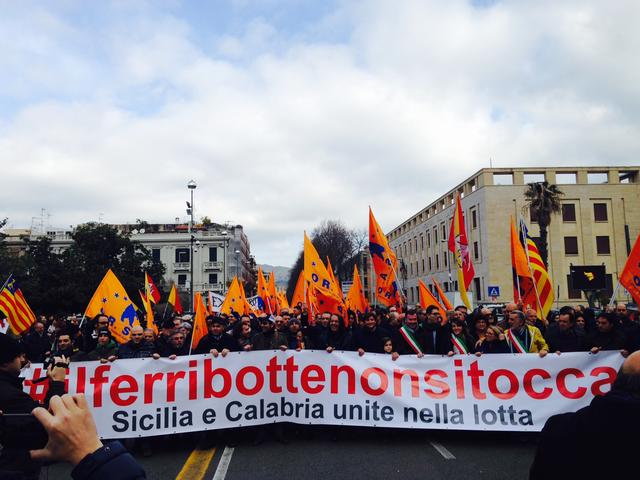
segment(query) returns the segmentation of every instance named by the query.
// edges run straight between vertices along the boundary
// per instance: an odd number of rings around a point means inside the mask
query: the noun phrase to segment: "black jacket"
[[[613,390],[605,395],[594,398],[590,405],[575,412],[556,415],[549,418],[540,435],[537,452],[530,470],[530,480],[544,479],[549,480],[573,478],[583,480],[613,478],[634,478],[637,471],[637,433],[640,429],[640,398],[633,397],[626,393]]]
[[[227,333],[222,333],[218,339],[209,333],[199,341],[194,353],[198,354],[209,353],[213,349],[220,351],[227,349],[231,351],[239,351],[240,349],[238,342],[233,336]]]
[[[143,358],[148,358],[152,356],[157,350],[154,344],[150,342],[143,340],[137,344],[132,341],[126,343],[119,346],[117,352],[117,357],[120,359]]]
[[[568,330],[564,331],[560,330],[556,325],[552,325],[547,330],[544,336],[551,352],[577,352],[586,350],[585,343],[585,337],[583,332],[572,327]]]
[[[29,450],[43,448],[47,441],[48,436],[45,430],[35,417],[31,416],[11,418],[13,417],[0,418],[2,425],[0,429],[0,442],[4,447],[0,454],[0,478],[8,477],[8,472],[19,472],[25,474],[36,474],[41,466],[29,458]],[[22,379],[5,372],[0,372],[0,410],[5,414],[30,414],[35,407],[42,406],[23,391]],[[46,407],[51,396],[64,394],[64,382],[50,382],[45,405]]]
[[[45,353],[51,350],[51,341],[46,334],[40,335],[36,332],[32,332],[25,337],[24,342],[25,351],[29,360],[33,363],[42,363],[45,359]]]
[[[373,331],[365,327],[359,329],[354,332],[353,339],[353,347],[356,351],[361,348],[366,352],[377,353],[384,353],[384,338],[391,338],[390,333],[378,326]]]
[[[626,338],[624,333],[621,328],[615,328],[607,333],[600,333],[597,329],[586,335],[585,346],[586,350],[589,350],[594,347],[598,347],[602,350],[620,350],[626,347]]]

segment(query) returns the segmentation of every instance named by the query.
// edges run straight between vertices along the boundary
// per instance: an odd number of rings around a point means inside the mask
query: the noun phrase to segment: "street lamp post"
[[[190,283],[189,281],[190,289],[190,299],[191,311],[193,311],[194,299],[194,262],[193,258],[194,254],[194,247],[195,237],[192,232],[194,220],[194,191],[197,186],[195,180],[190,180],[187,185],[187,186],[190,191],[190,203],[186,202],[188,207],[187,212],[190,216],[188,231],[190,235]]]
[[[241,253],[239,249],[235,249],[234,254],[235,252],[236,260],[236,277],[238,277],[240,276],[239,270],[240,272],[239,265],[239,254]],[[239,277],[238,279],[240,281]]]

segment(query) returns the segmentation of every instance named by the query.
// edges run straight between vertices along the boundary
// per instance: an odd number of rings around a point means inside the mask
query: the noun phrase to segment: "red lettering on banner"
[[[592,377],[596,377],[602,374],[606,374],[607,378],[598,380],[593,383],[591,387],[591,391],[594,396],[598,396],[603,395],[607,392],[602,391],[602,387],[607,386],[611,386],[615,380],[617,374],[616,370],[610,367],[602,366],[604,367],[597,367],[592,370],[590,374]]]
[[[374,396],[378,396],[384,394],[388,386],[388,378],[385,372],[380,368],[376,367],[372,367],[364,370],[361,379],[361,385],[363,390],[368,394]],[[377,388],[372,388],[369,382],[369,377],[374,374],[380,378],[380,386]]]
[[[509,399],[514,397],[518,391],[519,385],[518,379],[512,371],[504,369],[497,369],[490,374],[488,380],[489,391],[496,397],[502,399]],[[497,382],[498,378],[503,376],[506,377],[510,383],[509,389],[505,392],[498,391]]]
[[[167,402],[174,402],[175,398],[176,382],[183,379],[186,375],[186,371],[180,371],[176,372],[167,372]]]
[[[298,388],[294,384],[294,373],[298,371],[299,367],[295,365],[295,361],[294,357],[288,357],[285,363],[284,369],[286,373],[286,379],[287,391],[291,393],[298,393]]]
[[[473,397],[481,400],[486,399],[486,394],[481,391],[479,379],[484,376],[484,371],[478,368],[478,361],[473,361],[470,366],[469,370],[466,372],[471,379]]]
[[[578,399],[585,395],[588,390],[584,387],[578,387],[576,391],[571,391],[567,388],[566,383],[566,376],[572,375],[578,378],[582,378],[585,376],[581,370],[574,368],[568,368],[560,371],[556,378],[556,382],[557,388],[560,393],[567,398],[574,399]]]
[[[402,380],[405,375],[408,375],[411,381],[411,395],[416,398],[419,397],[420,390],[419,383],[419,377],[418,373],[414,370],[408,369],[403,370],[395,369],[393,374],[394,382],[394,396],[402,396]]]
[[[111,367],[109,364],[97,366],[92,377],[89,382],[93,387],[93,407],[102,407],[102,385],[108,382],[108,378],[103,375],[109,372]]]
[[[189,368],[191,369],[189,372],[189,400],[197,400],[197,371],[196,369],[199,363],[195,360],[189,360]]]
[[[425,382],[429,385],[436,388],[441,389],[441,391],[437,392],[429,388],[425,388],[424,391],[428,396],[432,398],[439,399],[447,397],[450,393],[450,389],[449,385],[445,382],[433,378],[431,378],[435,376],[443,378],[448,378],[447,373],[442,370],[434,369],[426,372],[424,378]]]
[[[86,367],[78,367],[77,371],[76,388],[76,393],[79,394],[83,394],[85,393],[86,371]]]
[[[331,368],[331,380],[330,393],[335,394],[339,393],[338,385],[339,375],[340,373],[345,372],[347,375],[347,394],[351,395],[355,394],[355,371],[351,366],[347,365],[340,366],[332,365]]]
[[[165,373],[159,372],[151,374],[144,374],[144,384],[143,403],[148,404],[153,403],[153,387],[155,382],[163,379]]]
[[[465,399],[465,391],[464,382],[463,371],[459,370],[455,370],[456,391],[456,395],[458,399]],[[454,367],[462,367],[462,360],[458,359],[454,360]]]
[[[324,370],[321,366],[312,364],[304,368],[301,373],[301,386],[303,391],[308,394],[319,394],[324,388],[324,383],[326,379]],[[318,382],[321,384],[315,386],[311,385],[311,382]]]
[[[247,366],[240,369],[237,375],[236,384],[238,392],[243,395],[247,396],[251,396],[256,394],[263,388],[264,384],[264,377],[262,371],[258,367],[252,366]],[[249,374],[253,374],[255,377],[255,384],[253,388],[248,388],[245,384],[245,377]]]
[[[553,390],[551,387],[544,387],[541,391],[537,391],[533,389],[533,381],[534,377],[540,377],[546,380],[550,379],[551,375],[546,370],[540,369],[531,369],[525,373],[523,381],[524,391],[532,398],[538,400],[542,400],[548,398],[552,394]]]
[[[219,398],[225,397],[230,392],[232,380],[229,371],[223,368],[217,369],[212,369],[212,359],[209,358],[204,360],[204,368],[205,372],[204,385],[204,398],[207,399],[212,397]],[[220,390],[215,390],[213,387],[213,381],[216,376],[220,376],[223,381],[223,385]]]
[[[283,369],[282,365],[279,365],[277,361],[277,357],[273,356],[269,361],[267,365],[266,370],[269,375],[269,388],[271,393],[282,393],[282,388],[278,384],[278,378],[277,373]]]
[[[138,396],[133,394],[138,391],[138,384],[135,378],[130,375],[120,375],[114,379],[110,387],[110,398],[113,403],[119,406],[128,406],[132,404],[137,400]],[[126,394],[132,394],[125,397],[122,396]],[[127,384],[125,386],[121,384]]]

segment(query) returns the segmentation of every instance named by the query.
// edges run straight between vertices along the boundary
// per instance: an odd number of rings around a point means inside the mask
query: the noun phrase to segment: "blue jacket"
[[[112,442],[103,446],[95,452],[84,457],[71,473],[73,480],[131,480],[146,479],[146,475],[144,470],[124,447],[120,442]]]

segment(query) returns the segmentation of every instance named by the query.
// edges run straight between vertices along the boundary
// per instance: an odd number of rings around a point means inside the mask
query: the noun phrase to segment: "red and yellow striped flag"
[[[25,333],[36,320],[36,316],[29,306],[22,292],[18,286],[12,274],[11,274],[7,280],[4,287],[0,293],[0,310],[5,314],[14,333],[19,335]]]
[[[525,251],[527,255],[530,269],[535,285],[538,303],[531,306],[538,314],[539,319],[546,318],[552,306],[555,299],[553,285],[535,242],[529,235],[523,219],[520,220],[521,226],[522,238],[525,242]]]
[[[472,308],[467,292],[475,274],[475,271],[472,263],[462,210],[460,195],[458,192],[456,199],[456,203],[448,240],[448,249],[454,254],[458,275],[458,288],[463,302],[468,309]]]

